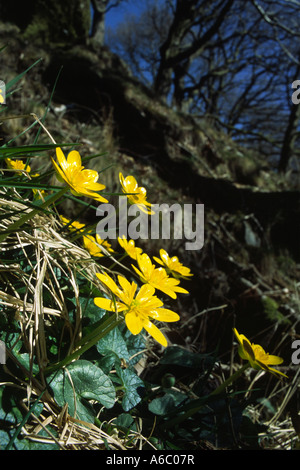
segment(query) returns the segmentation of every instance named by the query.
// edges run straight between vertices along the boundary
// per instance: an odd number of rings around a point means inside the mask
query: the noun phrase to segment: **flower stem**
[[[246,369],[250,367],[250,365],[248,361],[246,364],[245,364],[239,369],[231,376],[227,379],[209,395],[212,396],[222,393],[225,388],[239,378],[239,377]]]
[[[117,317],[117,314],[112,314],[104,323],[100,325],[92,332],[83,337],[77,345],[77,349],[65,358],[59,362],[55,364],[51,365],[44,370],[44,374],[48,375],[59,369],[63,368],[69,364],[74,360],[78,358],[85,352],[93,346],[101,339],[122,322],[123,322],[123,317]]]

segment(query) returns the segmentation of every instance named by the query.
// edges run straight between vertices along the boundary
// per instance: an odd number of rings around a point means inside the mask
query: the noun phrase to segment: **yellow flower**
[[[68,225],[68,228],[72,231],[84,231],[85,225],[85,224],[75,221],[71,222],[70,219],[67,218],[61,215],[60,214],[60,218],[63,223],[63,224]]]
[[[32,188],[34,189],[32,189],[34,196],[34,198],[38,199],[42,196],[45,196],[46,194],[45,190],[41,189]],[[39,173],[34,173],[36,174],[31,174],[31,176],[32,178],[37,177],[41,176],[40,175]]]
[[[139,187],[136,179],[132,176],[127,176],[125,179],[120,171],[119,178],[122,188],[124,194],[126,194],[130,204],[136,204],[141,211],[147,214],[154,214],[154,210],[151,210],[151,205],[146,199],[146,189],[143,187]],[[148,210],[147,205],[149,208]]]
[[[109,202],[96,192],[105,188],[104,185],[97,182],[99,177],[98,172],[94,170],[86,169],[82,166],[81,157],[79,152],[73,150],[68,155],[66,159],[60,147],[56,148],[57,164],[53,158],[51,159],[59,180],[65,182],[69,187],[73,195],[90,197],[101,202]]]
[[[108,251],[113,253],[115,251],[111,248],[111,244],[105,240],[101,239],[101,237],[97,234],[96,233],[96,238],[90,235],[87,235],[83,237],[83,242],[85,247],[89,252],[92,256],[103,257],[104,253],[100,246],[102,246]]]
[[[96,273],[98,279],[109,288],[110,291],[119,299],[115,302],[109,299],[98,297],[94,299],[95,304],[99,307],[109,311],[123,312],[125,316],[125,322],[127,327],[133,335],[139,334],[143,328],[159,343],[166,348],[167,340],[160,330],[154,324],[151,320],[156,320],[164,322],[174,322],[180,319],[178,314],[168,309],[162,308],[163,304],[154,294],[155,290],[151,285],[143,285],[137,293],[137,284],[134,282],[130,283],[125,277],[119,275],[118,280],[120,287],[118,287],[111,277],[106,274]]]
[[[6,158],[5,160],[8,167],[8,168],[12,169],[16,171],[20,171],[24,170],[28,172],[32,171],[31,170],[30,166],[25,164],[22,160],[13,160],[9,158]]]
[[[270,366],[275,365],[281,364],[283,361],[283,359],[277,356],[266,353],[263,348],[259,345],[251,343],[243,334],[239,334],[235,328],[233,330],[236,336],[239,343],[238,353],[243,360],[248,360],[252,368],[259,370],[261,369],[273,373],[274,375],[278,374],[287,377],[286,375]]]
[[[133,264],[132,266],[136,272],[139,276],[142,282],[146,283],[163,292],[171,297],[175,299],[177,298],[176,292],[181,293],[188,293],[188,291],[178,286],[180,281],[171,277],[170,279],[165,270],[163,267],[157,268],[152,263],[149,256],[145,253],[141,255],[139,253],[137,256],[138,270]]]
[[[0,104],[3,104],[5,100],[3,95],[3,91],[0,87]]]
[[[132,259],[136,260],[137,254],[141,254],[142,253],[142,249],[137,247],[135,247],[135,241],[130,239],[128,242],[127,239],[126,240],[125,235],[122,236],[124,237],[118,237],[118,241],[120,245]]]
[[[184,266],[183,265],[183,264],[179,262],[179,260],[177,256],[170,257],[167,252],[163,249],[161,249],[160,252],[160,259],[156,257],[153,257],[155,261],[156,261],[160,264],[165,268],[167,273],[170,274],[176,278],[187,278],[190,276],[194,276],[192,275],[194,274],[190,273],[190,269]]]

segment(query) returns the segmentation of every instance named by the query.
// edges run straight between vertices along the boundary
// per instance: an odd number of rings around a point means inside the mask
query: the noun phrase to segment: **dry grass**
[[[15,252],[22,252],[26,261],[22,264],[32,269],[24,270],[18,262],[10,263],[1,262],[0,271],[2,289],[0,293],[0,304],[14,310],[14,315],[20,326],[19,340],[21,340],[28,355],[30,365],[36,357],[40,372],[39,377],[35,377],[33,371],[25,368],[7,347],[7,356],[20,368],[25,378],[15,377],[11,384],[5,382],[0,385],[17,387],[25,391],[28,399],[22,402],[23,409],[27,411],[26,403],[35,399],[46,388],[46,380],[42,372],[49,363],[45,331],[55,320],[60,319],[69,335],[69,352],[73,350],[75,342],[81,337],[82,318],[79,300],[79,290],[76,279],[78,273],[86,277],[87,282],[95,283],[96,264],[87,251],[69,240],[61,234],[61,227],[55,216],[34,216],[29,223],[29,227],[18,232],[7,238],[2,247],[2,256],[9,254],[12,259]],[[62,448],[104,448],[105,441],[115,449],[124,449],[121,439],[109,436],[102,430],[88,423],[84,423],[68,415],[67,410],[60,410],[47,390],[43,396],[44,412],[38,417],[32,412],[33,424],[23,426],[22,432],[28,439],[40,442],[55,442]],[[62,272],[68,280],[77,302],[75,321],[70,320],[66,302],[57,274]],[[25,204],[0,198],[1,230],[5,229],[18,216],[8,219],[2,217],[10,211],[28,210]],[[21,298],[15,285],[24,287],[25,295]],[[54,308],[45,305],[44,296],[46,291],[48,295],[48,304],[53,304]],[[39,433],[42,428],[47,432],[47,437],[40,437]],[[57,431],[59,437],[54,437],[52,429]],[[7,366],[6,373],[14,375]],[[15,190],[15,195],[20,197]]]

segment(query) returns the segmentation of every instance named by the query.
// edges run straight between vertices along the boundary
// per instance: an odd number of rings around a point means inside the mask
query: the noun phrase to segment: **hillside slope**
[[[213,129],[205,120],[198,122],[191,116],[178,113],[166,106],[132,76],[123,62],[106,48],[96,51],[92,44],[61,44],[54,47],[29,40],[21,34],[17,25],[2,23],[0,27],[0,42],[8,45],[1,53],[1,79],[6,81],[28,68],[39,59],[43,59],[22,78],[21,86],[9,100],[7,114],[28,115],[22,118],[4,121],[1,127],[1,137],[5,143],[32,123],[32,111],[42,118],[49,104],[44,123],[58,144],[62,141],[80,143],[80,153],[85,156],[105,153],[92,161],[97,170],[107,168],[101,175],[109,192],[120,191],[117,173],[133,174],[147,189],[151,203],[205,204],[205,246],[199,251],[185,251],[183,240],[141,240],[140,244],[156,255],[162,246],[173,254],[178,254],[183,262],[190,267],[194,274],[193,281],[186,281],[191,294],[182,301],[182,323],[171,334],[171,341],[199,351],[211,351],[218,347],[226,354],[232,337],[232,327],[236,325],[250,336],[262,337],[272,348],[280,339],[282,356],[289,362],[291,353],[290,345],[295,334],[299,334],[299,287],[300,193],[296,190],[289,190],[287,182],[250,151],[240,148],[227,136]],[[65,212],[69,217],[77,215],[77,207],[64,207]],[[95,220],[95,213],[89,210],[82,220]],[[48,166],[50,160],[40,157],[36,164]],[[17,145],[26,144],[26,134],[17,139]],[[49,142],[47,135],[41,134],[41,141]]]

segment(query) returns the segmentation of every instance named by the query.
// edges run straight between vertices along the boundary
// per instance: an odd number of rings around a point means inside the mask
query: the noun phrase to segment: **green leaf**
[[[23,76],[32,68],[39,63],[42,59],[43,58],[41,58],[36,61],[29,67],[24,71],[22,72],[17,76],[11,80],[6,84],[6,91],[7,91],[14,87],[17,82],[22,79]]]
[[[56,149],[58,147],[74,146],[80,144],[72,143],[67,143],[63,144],[34,144],[21,146],[9,147],[4,146],[0,147],[0,157],[6,158],[9,157],[19,157],[24,156],[27,154],[35,154],[39,152],[47,151]]]
[[[129,365],[133,366],[134,365],[142,358],[142,351],[144,351],[146,347],[146,341],[144,337],[140,334],[138,335],[133,335],[127,328],[125,324],[123,326],[121,325],[118,327],[120,330],[126,343],[126,344],[130,359],[129,361]]]
[[[89,327],[90,329],[94,328],[97,323],[98,322],[103,318],[106,313],[106,311],[102,309],[95,305],[94,300],[94,298],[90,296],[89,297],[85,297],[81,295],[79,300],[81,305],[82,310],[82,314],[84,318],[89,319],[90,323],[89,322]],[[72,301],[76,306],[76,301],[73,297]],[[90,294],[90,285],[88,290]]]
[[[144,387],[144,383],[137,375],[134,369],[129,368],[123,369],[116,367],[117,372],[123,384],[124,390],[124,395],[122,401],[122,406],[124,411],[128,411],[138,404],[141,400],[141,394]]]
[[[157,415],[163,416],[175,410],[181,404],[187,399],[187,396],[184,394],[175,390],[169,390],[164,396],[156,398],[151,401],[148,406],[149,411]]]
[[[214,359],[210,355],[206,354],[193,353],[178,346],[171,346],[166,348],[164,352],[163,356],[160,361],[161,364],[175,364],[178,366],[193,368],[199,368],[203,367],[204,363],[207,367],[208,362],[214,363]]]
[[[95,415],[94,409],[88,400],[94,400],[100,403],[107,408],[111,408],[115,402],[115,389],[110,379],[100,368],[86,360],[79,360],[67,366],[67,372],[64,368],[50,378],[49,384],[53,390],[54,397],[59,406],[63,407],[68,402],[69,414],[74,417],[77,416],[78,418],[88,422],[93,422]]]
[[[174,399],[171,395],[167,394],[166,394],[162,397],[156,398],[152,400],[150,404],[148,406],[149,411],[150,411],[155,414],[161,416],[163,416],[174,410]]]
[[[103,372],[108,374],[111,370],[116,361],[116,357],[115,353],[111,352],[110,353],[106,353],[101,359],[97,361],[98,366],[103,370]]]
[[[110,332],[103,338],[97,343],[97,349],[100,354],[104,355],[108,352],[114,352],[120,359],[124,359],[127,363],[130,357],[128,351],[126,344],[118,328],[115,328]]]
[[[130,429],[132,426],[133,424],[135,427],[135,422],[132,416],[128,413],[121,413],[118,417],[113,420],[112,423],[121,429]]]

